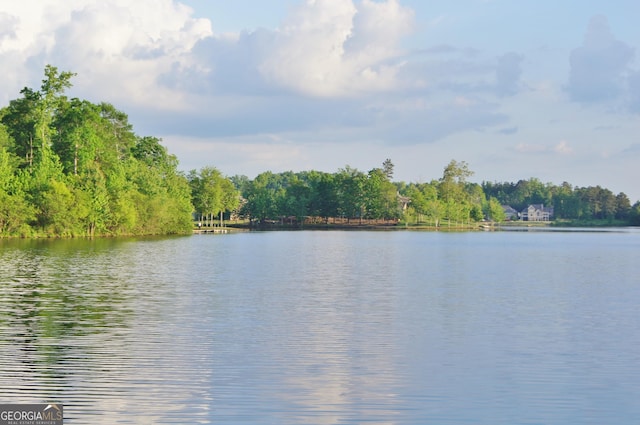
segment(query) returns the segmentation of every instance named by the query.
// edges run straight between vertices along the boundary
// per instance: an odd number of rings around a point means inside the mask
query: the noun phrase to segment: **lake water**
[[[623,229],[598,232],[470,232],[466,233],[337,231],[263,232],[151,239],[25,240],[0,241],[0,403],[63,402],[66,424],[556,424],[639,424],[640,416],[640,230]]]

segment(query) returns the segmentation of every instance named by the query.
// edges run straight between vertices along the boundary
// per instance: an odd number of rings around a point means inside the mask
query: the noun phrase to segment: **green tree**
[[[484,219],[484,215],[480,204],[472,204],[469,209],[468,216],[469,219],[473,221],[480,221]]]
[[[64,91],[72,86],[71,79],[75,74],[70,72],[59,72],[57,68],[51,65],[45,65],[45,78],[42,82],[40,94],[40,102],[38,103],[36,111],[37,115],[37,138],[39,138],[43,146],[51,144],[51,133],[54,131],[51,125],[56,111],[67,99],[64,95]]]
[[[631,204],[629,199],[626,194],[621,192],[616,197],[616,210],[615,217],[620,220],[627,220],[629,217],[631,209]]]
[[[115,150],[117,159],[120,161],[126,160],[129,156],[134,146],[136,145],[137,139],[132,126],[129,122],[127,114],[118,110],[113,105],[103,102],[98,105],[100,109],[100,114],[102,118],[103,136],[108,143]]]
[[[282,209],[283,215],[290,216],[295,216],[299,222],[303,222],[305,216],[309,216],[309,206],[312,197],[311,188],[305,181],[295,176],[288,183],[288,185],[285,190],[283,210]]]
[[[22,89],[20,98],[10,101],[8,106],[0,110],[0,196],[2,203],[0,223],[0,233],[5,234],[89,235],[161,233],[183,233],[191,230],[191,195],[186,177],[177,171],[178,159],[169,153],[158,138],[136,136],[125,114],[106,103],[96,105],[84,100],[65,98],[64,91],[71,86],[72,72],[59,72],[57,68],[47,65],[40,90]]]
[[[413,218],[416,224],[418,224],[422,221],[426,211],[427,200],[417,184],[412,184],[403,190],[403,194],[410,199],[410,204],[405,213],[405,220],[409,221],[409,217]]]
[[[572,187],[568,182],[564,182],[553,190],[554,214],[555,218],[576,218],[578,211],[578,204]]]
[[[452,222],[457,223],[468,223],[472,220],[479,220],[483,218],[482,209],[482,204],[485,197],[481,186],[467,183],[467,179],[473,175],[466,162],[459,162],[452,160],[445,168],[439,183],[439,197],[443,203],[445,215],[449,220],[449,226]]]
[[[109,228],[109,221],[112,216],[111,198],[110,198],[105,175],[101,173],[97,168],[92,171],[86,168],[81,176],[73,175],[68,177],[73,185],[73,189],[78,203],[84,210],[81,215],[84,229],[88,236],[95,236],[96,234],[118,233],[113,229]]]
[[[221,189],[219,182],[222,176],[216,168],[212,167],[204,167],[198,172],[195,170],[191,170],[187,177],[189,181],[191,190],[191,199],[200,221],[210,221],[222,210]]]
[[[265,172],[258,175],[248,186],[244,195],[247,201],[244,207],[244,212],[253,219],[261,220],[277,218],[281,216],[281,207],[285,194],[285,189],[282,183],[282,176],[278,176],[271,172]]]
[[[465,192],[465,188],[468,178],[472,176],[473,172],[469,168],[467,163],[463,161],[459,162],[455,160],[451,160],[449,164],[445,168],[439,186],[439,197],[445,201],[445,203],[454,202],[461,203],[465,201],[467,197]]]
[[[80,229],[80,222],[85,214],[85,211],[82,204],[79,204],[73,194],[65,183],[57,180],[52,180],[46,188],[38,193],[37,200],[38,212],[37,217],[39,225],[46,234],[66,236],[75,236],[83,233]]]
[[[68,72],[59,72],[57,68],[50,65],[46,65],[45,70],[45,79],[42,81],[41,90],[35,93],[26,88],[23,91],[25,98],[29,98],[34,101],[31,104],[32,110],[28,112],[28,117],[33,120],[34,129],[32,131],[30,137],[30,155],[31,159],[30,166],[32,165],[34,155],[33,151],[34,145],[39,147],[39,152],[42,160],[49,160],[52,137],[55,133],[55,129],[52,125],[56,112],[66,100],[64,93],[65,89],[70,88],[71,84],[70,80],[75,74]]]
[[[239,193],[244,193],[245,189],[246,190],[250,183],[250,179],[245,175],[236,175],[229,177],[229,179]]]
[[[12,152],[21,159],[22,163],[30,169],[33,165],[34,156],[37,149],[37,144],[35,144],[37,116],[37,110],[40,99],[40,94],[30,89],[26,88],[21,91],[23,97],[19,99],[11,100],[9,104],[3,111],[1,118],[9,137],[13,140]]]
[[[441,200],[435,198],[427,200],[425,212],[425,216],[431,221],[432,221],[435,227],[439,227],[441,220],[445,213],[445,206]]]
[[[336,178],[334,174],[324,173],[316,171],[312,171],[307,174],[307,180],[311,190],[309,204],[309,215],[324,217],[326,221],[330,217],[334,217],[338,215],[338,189],[336,183]]]
[[[53,148],[60,160],[66,173],[76,175],[81,174],[89,169],[98,169],[108,173],[115,162],[119,160],[114,143],[113,137],[106,128],[109,123],[100,115],[100,107],[87,101],[73,99],[61,106],[56,117],[54,123],[57,129],[56,136],[53,141]]]
[[[188,178],[190,184],[193,204],[196,211],[199,215],[201,220],[205,219],[210,221],[219,214],[222,218],[222,212],[235,210],[239,203],[239,194],[233,183],[222,175],[219,170],[213,167],[203,167],[197,173],[194,169],[189,173]]]
[[[365,182],[367,178],[365,174],[356,169],[347,166],[337,172],[336,178],[338,209],[338,214],[345,217],[349,220],[353,218],[362,218],[364,213],[365,205],[365,194],[364,192]]]
[[[6,147],[0,147],[0,188],[5,190],[9,190],[13,180],[16,169],[14,163],[14,159],[11,153],[7,151]]]
[[[500,203],[495,197],[490,197],[490,198],[487,204],[488,208],[487,209],[487,216],[491,221],[498,222],[503,222],[505,219],[505,212]]]
[[[373,168],[368,174],[364,184],[363,191],[365,201],[364,206],[365,211],[368,218],[397,218],[400,212],[397,194],[396,186],[390,182],[387,174],[383,169]]]
[[[629,215],[630,219],[630,224],[634,225],[635,226],[640,226],[640,201],[639,201],[632,205]]]
[[[161,168],[168,168],[170,169],[177,165],[177,159],[171,155],[169,155],[167,149],[161,143],[162,140],[156,137],[148,136],[137,138],[135,145],[132,147],[131,152],[134,158],[151,167],[157,166]]]
[[[415,221],[417,225],[425,220],[430,220],[436,227],[440,218],[442,209],[438,197],[438,182],[430,183],[415,183],[409,184],[404,190],[402,194],[410,198],[410,213],[415,214]]]
[[[383,163],[383,171],[388,181],[391,181],[393,177],[394,171],[394,165],[391,160],[391,159],[387,158]]]
[[[26,200],[23,192],[17,189],[15,176],[16,168],[16,162],[14,156],[8,151],[7,152],[6,145],[0,147],[0,235],[24,235],[28,234],[28,226],[29,222],[35,219],[35,210]]]

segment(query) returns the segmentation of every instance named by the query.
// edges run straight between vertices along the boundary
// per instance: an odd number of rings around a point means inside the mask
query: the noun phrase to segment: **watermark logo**
[[[0,404],[0,425],[63,425],[63,404],[48,404]]]

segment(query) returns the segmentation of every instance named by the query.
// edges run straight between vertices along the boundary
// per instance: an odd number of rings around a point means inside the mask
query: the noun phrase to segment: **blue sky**
[[[395,164],[395,180],[421,182],[439,178],[449,160],[467,161],[474,172],[473,181],[515,181],[532,177],[556,184],[566,181],[576,186],[600,185],[629,195],[632,201],[640,200],[640,61],[637,53],[640,46],[640,3],[634,0],[600,1],[569,1],[455,0],[444,2],[409,0],[232,0],[136,0],[29,0],[0,4],[0,99],[4,105],[25,86],[38,87],[45,63],[78,73],[71,95],[111,103],[128,114],[137,134],[159,136],[186,170],[213,164],[227,175],[244,174],[252,178],[259,172],[314,169],[331,172],[347,165],[367,171],[390,157]]]

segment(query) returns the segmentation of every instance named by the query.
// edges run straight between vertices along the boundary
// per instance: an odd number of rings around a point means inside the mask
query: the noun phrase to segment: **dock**
[[[219,234],[228,233],[232,230],[229,228],[222,228],[219,227],[215,228],[205,228],[195,229],[193,230],[193,234],[200,234],[215,233]]]

